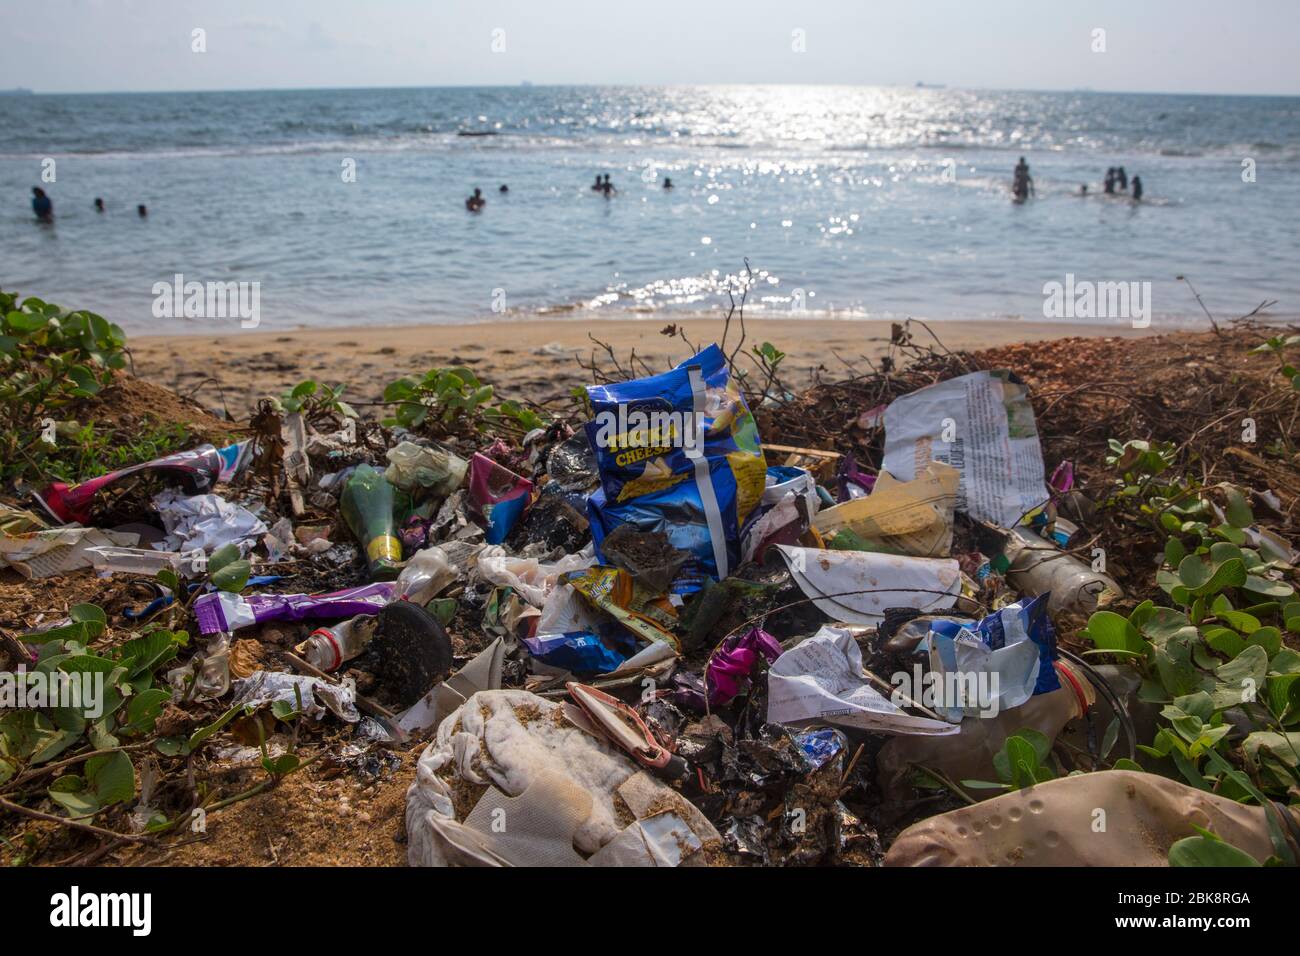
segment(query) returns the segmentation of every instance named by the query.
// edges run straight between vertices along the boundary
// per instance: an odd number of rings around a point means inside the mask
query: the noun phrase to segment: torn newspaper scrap
[[[980,371],[938,383],[896,399],[883,413],[886,436],[882,468],[901,481],[915,480],[932,459],[949,465],[961,472],[956,509],[1006,528],[1015,526],[1023,515],[1042,505],[1048,497],[1041,449],[1026,386],[1012,381],[1010,371]]]

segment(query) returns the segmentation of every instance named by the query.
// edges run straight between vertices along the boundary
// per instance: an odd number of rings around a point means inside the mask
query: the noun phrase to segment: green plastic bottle
[[[398,576],[402,554],[400,541],[395,534],[394,511],[394,489],[381,472],[363,463],[356,468],[344,487],[341,497],[341,509],[344,520],[355,537],[365,547],[371,580],[390,580]]]

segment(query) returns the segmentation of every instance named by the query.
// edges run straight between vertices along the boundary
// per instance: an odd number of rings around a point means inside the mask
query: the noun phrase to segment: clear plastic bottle
[[[316,628],[301,647],[304,659],[319,670],[330,672],[337,670],[346,662],[360,655],[373,636],[377,619],[375,615],[359,615],[351,619],[331,626]]]

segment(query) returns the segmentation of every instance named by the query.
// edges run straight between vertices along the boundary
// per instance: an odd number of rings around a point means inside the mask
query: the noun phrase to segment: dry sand
[[[280,394],[307,377],[329,384],[348,383],[346,397],[356,402],[379,401],[384,385],[398,377],[440,366],[465,365],[496,386],[498,396],[542,401],[566,396],[572,386],[591,381],[575,359],[589,359],[597,348],[588,334],[610,344],[624,364],[632,350],[657,370],[688,356],[689,350],[681,340],[660,334],[670,320],[615,320],[595,317],[464,324],[342,328],[277,331],[226,329],[219,335],[132,336],[130,343],[138,375],[219,409],[223,404],[236,416],[248,415],[260,397]],[[786,352],[787,383],[798,387],[819,365],[833,379],[849,375],[849,364],[865,371],[864,355],[875,361],[887,351],[892,324],[888,321],[769,319],[746,320],[747,345],[769,341]],[[971,320],[932,323],[930,327],[946,347],[954,351],[1073,336],[1138,337],[1162,330],[1134,330],[1125,326],[1043,322]],[[720,339],[724,323],[716,318],[673,319],[692,342],[702,346]],[[917,342],[932,342],[923,326],[912,324]],[[733,322],[731,343],[736,341],[737,325]]]

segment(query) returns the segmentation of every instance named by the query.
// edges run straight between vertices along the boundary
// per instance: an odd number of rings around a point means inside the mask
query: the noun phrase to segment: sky
[[[1277,94],[1300,94],[1295,47],[1300,31],[1300,0],[920,0],[650,0],[39,0],[0,0],[0,89],[22,86],[41,92],[174,91],[280,88],[546,84],[683,84],[784,83],[887,85],[925,83],[976,88]],[[195,30],[203,30],[204,52],[196,52]]]

